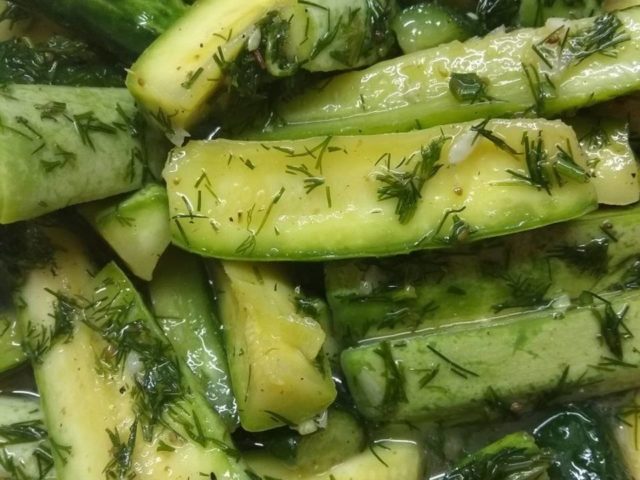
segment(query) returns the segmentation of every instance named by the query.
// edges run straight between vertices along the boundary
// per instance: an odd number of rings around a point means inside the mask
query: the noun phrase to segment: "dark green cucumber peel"
[[[80,32],[89,39],[102,47],[106,47],[125,61],[130,61],[138,55],[158,36],[164,31],[187,10],[188,6],[183,0],[18,0],[17,3],[44,15],[72,30]]]
[[[232,392],[223,344],[221,326],[214,313],[214,308],[204,267],[196,257],[170,248],[162,257],[149,286],[153,310],[159,324],[167,338],[180,358],[190,359],[185,363],[194,375],[205,397],[213,409],[220,415],[231,430],[235,429],[239,422],[236,402]]]
[[[554,402],[593,397],[640,386],[637,369],[640,365],[640,343],[631,335],[640,328],[640,292],[628,292],[610,300],[586,294],[592,305],[564,312],[551,310],[520,315],[507,320],[456,326],[426,334],[379,341],[343,351],[342,364],[351,392],[360,411],[371,420],[430,420],[448,423],[461,423],[511,415]]]
[[[580,480],[586,478],[600,480],[631,480],[633,477],[626,467],[624,458],[611,429],[603,415],[593,406],[572,404],[555,413],[538,426],[534,431],[534,436],[538,445],[543,448],[548,448],[554,452],[549,470],[549,480]]]
[[[460,43],[455,42],[382,62],[362,71],[343,74],[309,88],[307,92],[276,103],[271,116],[264,123],[241,132],[230,132],[246,138],[299,138],[323,134],[332,135],[402,131],[481,118],[527,114],[547,116],[604,101],[640,89],[638,51],[640,47],[640,7],[627,10],[589,19],[568,21],[557,26],[548,25],[539,29],[498,33]],[[448,89],[451,74],[475,73],[487,81],[489,99],[473,102],[459,102]]]
[[[454,469],[446,472],[442,480],[547,480],[546,472],[550,464],[550,452],[539,448],[532,436],[523,432],[517,432],[509,435],[475,453],[463,458]]]
[[[53,36],[45,42],[35,43],[26,38],[18,38],[0,42],[0,84],[42,84],[101,87],[124,87],[124,65],[116,65],[111,59],[102,57],[97,53],[91,50],[87,44],[81,41],[67,38],[62,36]]]
[[[500,317],[569,303],[578,298],[584,289],[602,294],[640,287],[640,247],[637,243],[640,233],[640,207],[616,210],[602,210],[570,222],[439,252],[420,252],[405,256],[386,259],[363,259],[328,263],[325,267],[325,283],[336,334],[349,345],[368,338],[407,332],[426,331],[446,325]]]

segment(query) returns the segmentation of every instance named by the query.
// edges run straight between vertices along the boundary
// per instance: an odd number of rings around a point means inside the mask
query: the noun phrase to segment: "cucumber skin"
[[[448,325],[500,317],[544,307],[563,296],[573,299],[586,290],[605,294],[619,284],[631,265],[640,258],[640,246],[636,243],[640,235],[640,206],[617,210],[602,210],[573,221],[445,251],[425,252],[386,259],[363,259],[326,263],[325,268],[325,284],[335,332],[346,344],[354,344],[365,339],[405,332],[428,331]],[[556,247],[587,245],[595,241],[605,245],[600,251],[605,254],[604,271],[584,271],[585,264],[574,265],[568,257],[549,257]],[[549,286],[543,294],[546,301],[516,306],[496,312],[495,306],[511,298],[512,292],[508,282],[518,279]],[[613,241],[602,229],[603,225],[610,225],[617,241]],[[594,260],[586,260],[588,266],[594,267]],[[391,321],[401,313],[403,320]]]
[[[249,129],[228,133],[245,139],[275,139],[302,138],[319,135],[369,134],[395,132],[465,121],[481,118],[510,116],[538,110],[540,116],[554,116],[561,112],[583,107],[640,89],[640,7],[615,13],[625,25],[632,39],[619,45],[617,58],[594,55],[552,77],[556,90],[556,96],[548,99],[537,109],[522,64],[530,64],[545,72],[545,64],[531,47],[533,43],[544,40],[556,27],[546,26],[536,30],[528,29],[505,33],[493,33],[481,39],[471,39],[464,43],[455,42],[382,62],[364,70],[338,75],[329,82],[311,86],[308,91],[291,99],[276,102],[273,115],[257,121]],[[449,91],[448,82],[451,73],[476,73],[489,82],[488,94],[500,101],[460,104]],[[593,24],[593,18],[568,22],[572,31]]]
[[[227,259],[258,260],[320,260],[372,256],[386,256],[417,250],[450,246],[444,238],[452,229],[451,209],[466,209],[459,214],[474,230],[471,241],[530,229],[578,217],[596,208],[595,188],[588,183],[568,182],[560,188],[551,188],[550,193],[525,185],[504,185],[513,179],[506,170],[517,168],[522,155],[510,155],[487,140],[478,140],[462,162],[454,165],[448,156],[453,147],[473,137],[475,124],[467,123],[405,133],[369,136],[323,137],[292,141],[266,142],[245,142],[225,140],[191,142],[184,147],[174,149],[163,174],[168,188],[173,244],[197,254]],[[444,136],[448,139],[440,154],[441,168],[424,186],[413,218],[403,225],[398,218],[395,199],[381,201],[378,178],[384,155],[389,155],[393,166],[408,158],[420,158],[422,150]],[[547,148],[571,142],[573,152],[580,152],[573,130],[556,120],[491,120],[486,126],[518,149],[525,133],[532,137],[540,132]],[[290,174],[289,167],[301,164],[314,174],[318,174],[317,157],[290,153],[309,151],[325,143],[327,147],[322,157],[324,185],[310,192],[306,191],[305,177]],[[250,167],[241,160],[249,159]]]
[[[215,307],[209,292],[208,281],[204,268],[198,258],[176,249],[170,249],[161,258],[153,279],[148,286],[154,313],[161,328],[180,358],[190,359],[187,363],[209,404],[223,419],[230,430],[235,430],[239,424],[236,400],[233,396],[222,338],[221,326],[214,313]]]
[[[609,425],[603,415],[592,406],[571,404],[553,415],[535,429],[534,434],[537,443],[540,447],[553,449],[555,455],[549,470],[549,480],[578,480],[586,478],[617,480],[632,480],[632,476],[627,468],[621,451],[612,432],[614,425]]]
[[[512,408],[520,412],[552,403],[590,398],[640,386],[640,380],[634,368],[616,368],[606,371],[594,367],[613,355],[601,339],[600,323],[589,307],[563,313],[551,310],[521,315],[508,320],[478,323],[471,327],[455,326],[432,333],[389,340],[387,344],[394,363],[402,366],[404,399],[386,404],[384,400],[388,375],[380,350],[385,344],[378,342],[346,350],[342,354],[341,361],[351,393],[360,412],[370,420],[413,421],[430,420],[449,425],[490,420],[513,414]],[[616,312],[628,304],[625,322],[631,331],[640,328],[640,292],[619,295],[613,303]],[[634,364],[640,358],[635,350],[640,344],[636,339],[623,341],[623,359]],[[439,366],[439,373],[425,385],[424,377]],[[466,370],[459,370],[434,352],[436,351]]]
[[[89,40],[96,42],[99,46],[108,48],[124,60],[130,61],[137,56],[187,10],[188,6],[180,0],[19,0],[18,2],[38,11],[72,30],[83,32]]]
[[[27,358],[20,345],[20,340],[21,336],[18,327],[15,312],[11,309],[4,310],[0,307],[0,339],[0,373],[3,373],[19,366],[26,362]]]

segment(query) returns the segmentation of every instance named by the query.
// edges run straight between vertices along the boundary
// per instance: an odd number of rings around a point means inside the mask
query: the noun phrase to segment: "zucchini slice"
[[[595,189],[586,176],[584,159],[573,130],[559,121],[521,119],[481,121],[398,134],[344,137],[324,137],[293,141],[249,142],[222,140],[191,142],[185,147],[174,150],[164,173],[168,189],[173,243],[197,254],[230,259],[283,260],[306,260],[395,254],[429,248],[439,248],[462,242],[525,230],[583,215],[596,207]]]

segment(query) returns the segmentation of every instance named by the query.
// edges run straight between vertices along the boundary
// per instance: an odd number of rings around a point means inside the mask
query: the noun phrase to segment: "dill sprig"
[[[596,238],[583,244],[567,245],[558,245],[551,248],[548,252],[547,256],[553,258],[558,258],[572,265],[582,272],[596,276],[599,276],[607,272],[609,260],[608,254],[609,242],[608,238]]]
[[[35,325],[32,321],[28,322],[26,328],[21,344],[23,350],[33,363],[37,364],[41,363],[45,354],[50,351],[53,346],[60,341],[65,342],[70,341],[73,336],[75,328],[75,324],[81,312],[81,300],[69,296],[59,292],[55,292],[45,288],[46,292],[53,296],[55,300],[52,313],[49,314],[51,321],[46,324]]]
[[[640,289],[640,258],[637,258],[631,262],[631,263],[624,272],[619,280],[609,287],[609,290],[614,291],[627,290],[631,290]]]
[[[417,209],[418,203],[422,196],[422,190],[427,181],[437,174],[442,165],[439,163],[443,146],[450,138],[442,135],[420,149],[420,159],[411,170],[400,169],[404,165],[410,165],[412,158],[402,160],[395,168],[391,166],[390,154],[384,155],[377,161],[385,160],[385,164],[376,175],[376,180],[382,183],[377,192],[379,201],[390,200],[396,200],[395,212],[401,224],[407,224],[413,217]]]
[[[544,298],[551,285],[550,281],[534,277],[529,277],[522,275],[515,275],[507,274],[502,277],[506,285],[510,292],[509,298],[498,304],[492,306],[494,312],[498,313],[506,309],[517,308],[538,308],[550,306],[551,300]]]
[[[528,86],[534,101],[533,110],[538,115],[542,115],[545,111],[546,101],[556,97],[556,87],[548,73],[541,73],[534,65],[522,63],[522,68],[526,78]]]
[[[29,420],[31,421],[26,421],[0,426],[0,447],[16,444],[34,442],[46,439],[48,435],[43,423],[41,420]]]
[[[399,403],[406,402],[407,398],[405,387],[406,385],[406,380],[403,368],[395,359],[393,355],[393,347],[389,341],[383,341],[373,352],[382,359],[385,370],[385,390],[383,399],[380,406],[382,410],[389,411],[398,407]]]
[[[475,73],[452,73],[449,82],[449,89],[453,96],[461,103],[469,103],[473,104],[479,102],[488,102],[494,100],[487,92],[488,82]]]
[[[113,432],[107,428],[107,432],[112,445],[111,452],[112,457],[103,470],[107,480],[130,480],[136,477],[136,473],[132,470],[133,464],[133,454],[135,446],[137,433],[138,421],[135,419],[130,428],[129,436],[126,442],[122,441],[116,427]]]
[[[314,189],[324,184],[326,180],[322,177],[313,175],[305,164],[302,164],[297,166],[291,165],[286,165],[286,173],[288,174],[295,175],[300,174],[305,177],[303,183],[304,181],[304,187],[306,194],[310,194]]]
[[[498,136],[491,130],[486,127],[491,119],[486,119],[471,127],[471,131],[475,132],[474,143],[480,136],[486,139],[492,143],[498,148],[512,155],[518,155],[518,152],[512,147],[503,139]]]
[[[543,189],[550,195],[550,179],[547,171],[548,163],[548,155],[544,146],[544,142],[541,131],[534,140],[529,140],[528,132],[524,132],[522,139],[522,143],[524,147],[524,153],[527,173],[523,173],[510,169],[505,170],[515,178],[539,189]]]
[[[620,44],[630,40],[630,36],[626,31],[622,22],[614,13],[607,13],[596,18],[593,24],[581,30],[569,34],[567,45],[572,58],[579,63],[595,54],[599,54],[611,57],[615,57],[617,54],[616,49]]]
[[[442,480],[499,480],[515,478],[522,480],[536,480],[543,477],[551,463],[552,458],[549,452],[525,448],[509,447],[494,453],[482,454],[478,456],[473,456],[461,466],[445,474]]]
[[[439,358],[446,362],[450,367],[450,371],[455,374],[467,380],[470,376],[473,377],[479,377],[479,374],[455,362],[446,356],[431,345],[427,345],[428,349]]]
[[[82,114],[73,115],[72,120],[75,128],[80,137],[83,144],[88,146],[93,150],[95,150],[95,145],[93,141],[93,136],[96,134],[116,135],[117,131],[116,127],[99,120],[91,110]]]
[[[600,334],[608,348],[617,360],[623,360],[623,340],[633,336],[625,324],[624,319],[628,311],[628,305],[626,305],[618,312],[615,311],[611,302],[600,296],[591,292],[584,292],[581,298],[585,301],[591,302],[591,310],[600,324]],[[596,299],[603,305],[602,309],[595,305]]]

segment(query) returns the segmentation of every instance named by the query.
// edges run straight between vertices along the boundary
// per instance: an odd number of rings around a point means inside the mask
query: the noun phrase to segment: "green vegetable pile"
[[[633,0],[1,0],[0,5],[0,480],[196,480],[632,480],[640,477],[640,193],[637,104],[640,95],[640,4]]]

